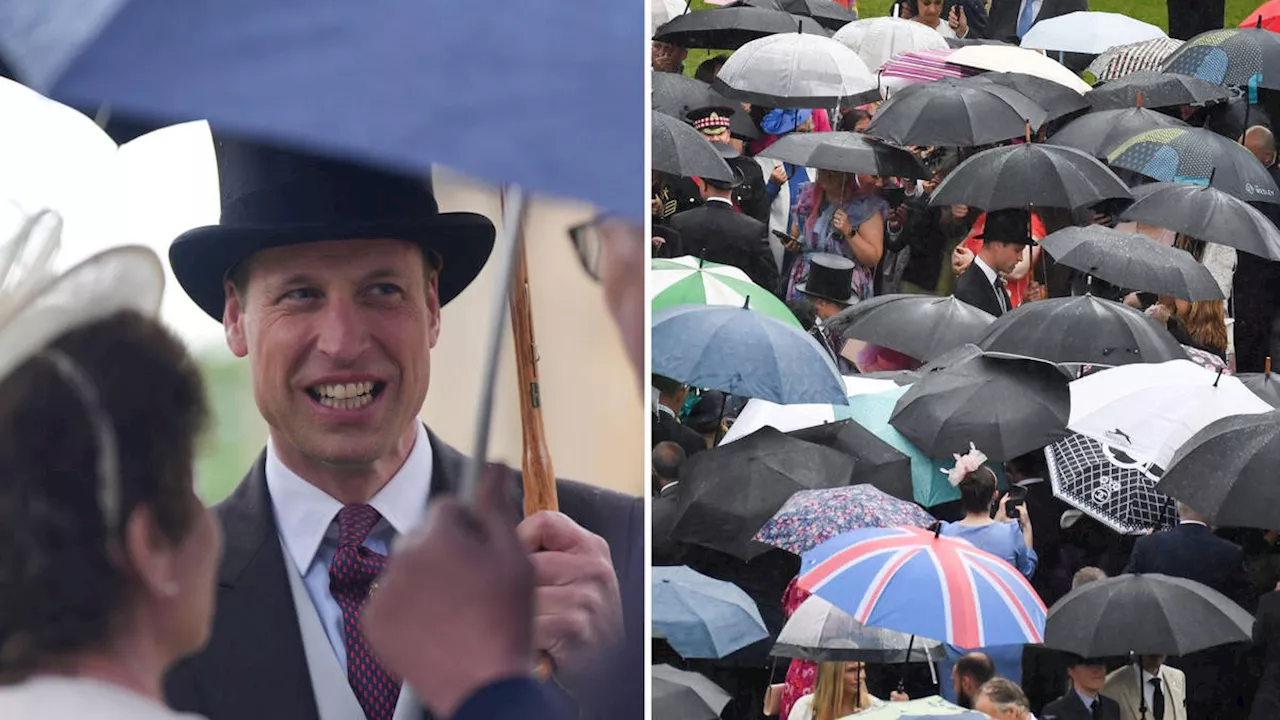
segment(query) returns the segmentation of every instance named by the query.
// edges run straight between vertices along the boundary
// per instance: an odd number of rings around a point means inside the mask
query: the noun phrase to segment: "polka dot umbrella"
[[[1216,29],[1199,35],[1186,42],[1164,61],[1162,70],[1166,72],[1189,75],[1224,86],[1246,86],[1253,90],[1259,88],[1280,89],[1280,35],[1264,29],[1255,28]]]
[[[1161,128],[1140,133],[1117,146],[1106,156],[1110,166],[1130,170],[1164,182],[1179,182],[1211,186],[1245,201],[1280,203],[1280,190],[1266,169],[1249,150],[1212,131],[1201,128]]]

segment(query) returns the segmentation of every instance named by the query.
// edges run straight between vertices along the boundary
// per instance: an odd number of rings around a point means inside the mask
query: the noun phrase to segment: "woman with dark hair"
[[[164,706],[161,679],[171,663],[202,646],[209,632],[221,538],[218,526],[193,489],[193,471],[198,437],[207,421],[206,399],[198,369],[180,342],[154,319],[163,286],[163,268],[154,253],[144,248],[124,248],[97,255],[52,282],[31,282],[0,296],[0,431],[0,718],[160,720],[182,717]],[[22,238],[7,250],[22,251]]]

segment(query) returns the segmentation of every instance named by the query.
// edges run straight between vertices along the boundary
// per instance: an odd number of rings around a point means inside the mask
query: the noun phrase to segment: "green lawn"
[[[242,478],[264,445],[266,437],[266,429],[254,402],[247,361],[226,358],[212,354],[198,358],[206,384],[212,419],[201,446],[196,469],[197,489],[202,499],[209,503],[217,502],[226,496]]]

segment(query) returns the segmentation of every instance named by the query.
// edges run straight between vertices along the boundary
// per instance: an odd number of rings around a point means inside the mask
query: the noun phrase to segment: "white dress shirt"
[[[1145,701],[1145,706],[1150,713],[1154,708],[1154,688],[1151,681],[1160,677],[1158,675],[1154,675],[1145,670],[1145,667],[1142,671],[1142,684]],[[1166,713],[1166,718],[1171,715],[1168,706],[1170,702],[1168,695],[1168,689],[1161,680],[1161,691],[1165,695]]]
[[[291,560],[290,569],[300,575],[344,673],[347,662],[341,609],[329,590],[329,567],[336,553],[338,532],[336,518],[343,504],[287,468],[279,457],[270,439],[267,446],[266,479],[278,532]],[[388,554],[391,541],[397,534],[407,533],[420,521],[425,511],[433,473],[433,452],[424,425],[418,421],[414,445],[402,466],[369,503],[382,517],[369,534],[363,546],[384,555]]]

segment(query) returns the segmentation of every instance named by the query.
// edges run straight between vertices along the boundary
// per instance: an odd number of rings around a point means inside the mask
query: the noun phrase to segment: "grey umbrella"
[[[725,107],[735,110],[730,117],[730,131],[734,136],[749,140],[759,139],[762,135],[747,113],[740,110],[737,103],[713,91],[709,84],[685,75],[668,72],[651,72],[651,109],[684,120],[690,111],[701,108],[714,107]]]
[[[1275,380],[1270,370],[1271,360],[1267,357],[1265,373],[1241,373],[1236,376],[1249,390],[1273,407],[1280,408],[1280,381]]]
[[[862,133],[837,131],[816,133],[789,133],[759,153],[759,157],[766,157],[808,168],[823,169],[847,173],[860,173],[886,177],[900,177],[912,179],[927,179],[931,175],[916,155],[907,150],[893,146]]]
[[[1280,412],[1273,411],[1268,413],[1230,416],[1213,422],[1198,432],[1179,448],[1159,484],[1158,489],[1194,508],[1215,525],[1271,529],[1280,526],[1280,483],[1276,483],[1276,468],[1280,466]]]
[[[939,661],[945,658],[945,651],[941,643],[884,628],[865,626],[831,603],[817,596],[811,596],[799,606],[781,630],[771,652],[773,656],[795,658],[819,662],[851,662],[858,661],[878,664]]]
[[[983,151],[967,159],[940,183],[931,196],[930,205],[964,204],[987,210],[1036,207],[1079,208],[1108,199],[1129,199],[1131,195],[1126,185],[1107,167],[1090,155],[1073,148],[1040,144],[1023,144]]]
[[[796,108],[833,107],[843,98],[859,95],[878,86],[876,78],[857,54],[843,44],[830,38],[796,33],[787,33],[754,40],[744,45],[729,57],[712,83],[712,88],[728,97],[745,102],[779,108]]]
[[[652,169],[678,176],[694,176],[730,182],[735,178],[734,173],[713,144],[687,123],[659,112],[651,112],[651,147]]]
[[[716,684],[699,673],[678,670],[669,665],[664,664],[651,667],[652,689],[652,716],[666,720],[718,720],[720,714],[731,700],[731,696]]]
[[[1073,297],[1055,298],[1024,304],[997,319],[990,327],[987,334],[978,344],[986,352],[1027,356],[1060,364],[1110,366],[1134,363],[1155,363],[1187,358],[1185,350],[1167,330],[1139,311],[1116,302],[1088,295]]]
[[[1158,108],[1226,102],[1230,95],[1224,87],[1189,75],[1143,70],[1128,74],[1119,79],[1103,83],[1085,95],[1085,99],[1096,109],[1102,110],[1139,107]]]
[[[1245,201],[1213,187],[1189,183],[1157,182],[1133,188],[1135,202],[1122,212],[1121,218],[1164,228],[1206,241],[1226,245],[1272,261],[1280,260],[1280,232],[1267,216]]]
[[[851,317],[843,337],[861,340],[888,348],[925,362],[931,361],[954,349],[980,340],[995,317],[956,298],[906,294],[890,294],[876,297],[857,304],[850,311]]]
[[[1025,136],[1029,124],[1034,130],[1045,122],[1046,112],[1024,95],[1004,86],[985,82],[976,83],[965,79],[942,78],[931,82],[911,85],[897,92],[877,110],[866,130],[867,134],[904,146],[979,146]]]
[[[1053,120],[1086,109],[1090,106],[1079,93],[1061,84],[1036,76],[1023,73],[990,72],[972,76],[971,83],[990,83],[1010,88],[1024,95],[1043,109],[1047,115],[1047,120]]]
[[[783,11],[800,16],[811,17],[825,28],[834,32],[850,22],[858,20],[858,14],[833,0],[745,0],[738,4]]]
[[[752,7],[723,7],[685,13],[655,29],[653,40],[670,43],[688,48],[735,50],[750,41],[780,33],[805,33],[829,37],[830,33],[814,19],[779,11]]]
[[[1099,158],[1105,158],[1110,151],[1126,140],[1144,131],[1164,127],[1188,127],[1183,121],[1164,114],[1141,108],[1127,108],[1089,113],[1070,122],[1047,140],[1049,144],[1072,147]]]
[[[1068,227],[1050,234],[1041,241],[1041,245],[1057,262],[1126,289],[1149,292],[1195,302],[1225,299],[1222,290],[1208,269],[1187,252],[1164,245],[1142,234],[1129,233],[1097,225],[1083,227]]]

